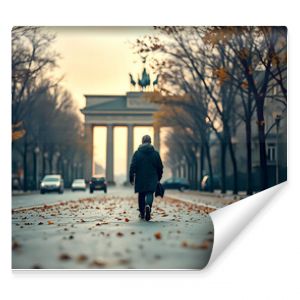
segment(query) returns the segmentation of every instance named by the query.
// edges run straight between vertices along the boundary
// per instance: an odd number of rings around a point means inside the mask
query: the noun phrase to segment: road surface
[[[17,269],[44,268],[49,269],[122,269],[126,268],[135,269],[201,269],[207,264],[212,250],[213,242],[213,224],[204,207],[187,201],[182,201],[167,197],[155,199],[151,221],[147,222],[139,219],[138,215],[136,195],[132,194],[132,189],[118,188],[111,188],[108,194],[100,192],[91,195],[87,192],[73,192],[68,191],[62,195],[55,194],[39,195],[13,196],[12,229],[12,268]]]
[[[67,201],[83,199],[89,197],[105,197],[104,191],[95,191],[94,194],[90,194],[88,188],[85,192],[83,191],[79,191],[73,192],[66,188],[64,194],[52,193],[41,195],[38,193],[15,195],[12,198],[12,208],[28,207],[47,204],[52,204],[60,202],[67,202]],[[222,196],[219,194],[212,196],[207,193],[203,193],[195,191],[188,191],[182,192],[175,190],[166,190],[165,193],[166,196],[184,201],[196,203],[200,205],[204,205],[212,207],[217,209],[228,205],[240,199],[233,200],[233,196]],[[107,195],[120,196],[130,196],[134,195],[133,188],[131,187],[116,186],[112,187],[109,187]]]

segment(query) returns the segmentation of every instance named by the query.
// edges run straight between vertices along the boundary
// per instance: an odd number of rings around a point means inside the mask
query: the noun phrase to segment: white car
[[[85,192],[86,188],[86,183],[84,179],[77,179],[73,180],[71,187],[72,191],[79,190],[84,190]]]
[[[54,191],[60,193],[61,195],[64,191],[64,182],[61,176],[62,175],[46,175],[41,182],[40,187],[40,193],[43,194],[46,192],[50,192]]]

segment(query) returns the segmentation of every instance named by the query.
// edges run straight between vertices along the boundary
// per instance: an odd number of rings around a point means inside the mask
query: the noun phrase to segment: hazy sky
[[[65,75],[62,83],[73,95],[80,108],[85,106],[84,94],[114,94],[119,95],[124,94],[130,90],[129,77],[128,73],[132,73],[135,79],[137,74],[141,74],[143,67],[141,60],[138,55],[134,54],[131,44],[138,38],[155,31],[152,27],[46,27],[46,29],[52,33],[56,33],[56,40],[53,46],[54,50],[61,54],[62,58],[59,61],[59,67],[56,71],[57,76]]]
[[[111,95],[123,95],[130,90],[129,76],[128,73],[131,73],[137,81],[137,74],[141,74],[144,66],[139,56],[135,54],[131,44],[137,39],[155,31],[152,27],[46,27],[45,30],[56,34],[56,40],[52,48],[62,56],[59,60],[59,68],[54,72],[57,77],[64,75],[62,84],[73,96],[79,108],[85,107],[85,100],[84,95],[88,94]],[[125,174],[127,163],[126,157],[127,153],[127,129],[118,127],[114,129],[115,140],[114,163],[114,174]],[[105,167],[106,144],[106,132],[105,128],[97,128],[94,133],[94,160]],[[152,134],[149,128],[143,127],[134,131],[134,149],[136,149],[140,143],[141,137],[145,134]],[[165,148],[162,141],[161,153],[165,153]],[[152,81],[154,76],[148,67]]]

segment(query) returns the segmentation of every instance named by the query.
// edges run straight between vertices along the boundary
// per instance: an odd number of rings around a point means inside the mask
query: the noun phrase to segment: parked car
[[[177,189],[181,191],[183,191],[190,188],[190,184],[189,183],[186,179],[182,178],[178,178],[172,177],[163,182],[162,184],[165,189]]]
[[[57,192],[61,194],[64,192],[64,182],[61,176],[62,175],[46,175],[42,180],[40,186],[40,193],[43,194],[47,192]]]
[[[92,177],[89,184],[90,192],[91,193],[93,193],[95,189],[96,190],[103,190],[105,194],[106,192],[107,194],[107,185],[106,181],[104,177]]]
[[[74,179],[71,186],[72,191],[81,190],[85,191],[86,189],[86,183],[84,179]]]

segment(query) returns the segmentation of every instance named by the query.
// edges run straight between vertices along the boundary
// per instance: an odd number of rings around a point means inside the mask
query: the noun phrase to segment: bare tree
[[[218,41],[223,41],[231,50],[238,62],[236,66],[243,72],[249,89],[249,95],[253,95],[255,101],[259,142],[260,164],[262,189],[268,188],[268,176],[266,150],[265,120],[264,115],[265,101],[268,95],[269,86],[273,84],[274,80],[280,87],[286,100],[286,28],[278,27],[211,27],[207,32],[206,41],[213,45]]]

